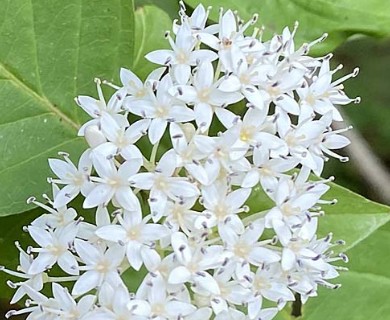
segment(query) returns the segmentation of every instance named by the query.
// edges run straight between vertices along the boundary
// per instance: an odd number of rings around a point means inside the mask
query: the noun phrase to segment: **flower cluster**
[[[135,319],[140,320],[271,319],[289,302],[299,296],[303,302],[316,295],[318,285],[337,289],[329,280],[336,278],[341,267],[332,265],[335,260],[348,260],[344,254],[335,255],[330,248],[343,242],[332,242],[332,234],[320,239],[316,236],[318,220],[323,213],[320,205],[335,202],[321,200],[332,179],[310,178],[320,175],[329,156],[344,161],[349,160],[333,151],[347,145],[350,141],[340,134],[346,130],[331,130],[332,121],[343,121],[337,106],[360,101],[346,96],[341,82],[357,75],[358,70],[337,80],[332,80],[333,75],[340,67],[330,71],[331,54],[315,58],[308,55],[310,48],[327,36],[295,49],[294,42],[297,23],[292,31],[288,28],[266,41],[262,39],[262,29],[256,27],[257,15],[245,24],[232,10],[220,11],[219,23],[206,26],[209,10],[199,5],[189,17],[182,4],[179,21],[174,23],[172,32],[165,33],[172,49],[149,52],[145,58],[159,66],[142,82],[131,70],[121,69],[119,86],[96,79],[98,98],[78,96],[75,101],[92,118],[79,129],[79,135],[85,137],[89,147],[81,156],[76,166],[64,152],[61,159],[48,159],[55,177],[49,179],[53,189],[53,200],[45,196],[49,206],[30,197],[29,201],[48,211],[25,228],[36,244],[24,250],[19,244],[20,264],[17,271],[1,268],[5,272],[21,278],[21,282],[8,282],[16,291],[11,303],[15,303],[27,296],[25,309],[8,311],[7,316],[29,313],[28,319]],[[95,210],[94,218],[78,216],[76,210],[67,205],[80,194],[84,197],[83,208]],[[275,204],[266,210],[254,213],[251,206],[261,191]],[[107,103],[101,88],[102,83],[116,90]],[[48,297],[40,291],[50,282],[52,295]],[[137,288],[131,293],[130,286]]]

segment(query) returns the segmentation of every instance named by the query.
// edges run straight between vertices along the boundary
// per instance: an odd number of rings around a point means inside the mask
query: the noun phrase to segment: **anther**
[[[348,263],[349,261],[348,256],[346,254],[342,253],[341,252],[338,256],[342,259],[344,263]]]
[[[333,56],[333,54],[331,53],[328,54],[322,59],[326,60],[330,60]]]
[[[254,24],[258,21],[259,15],[256,13],[255,13],[252,18],[252,19],[251,23]]]
[[[31,204],[35,202],[36,200],[37,199],[33,196],[32,196],[28,198],[26,202],[28,203],[26,204]]]
[[[180,87],[178,87],[177,90],[179,94],[179,95],[183,95],[183,89]]]
[[[61,151],[57,153],[59,154],[58,155],[63,157],[66,158],[64,157],[69,157],[69,153]]]
[[[361,102],[361,97],[357,96],[359,97],[356,97],[353,101],[353,103],[358,104]]]

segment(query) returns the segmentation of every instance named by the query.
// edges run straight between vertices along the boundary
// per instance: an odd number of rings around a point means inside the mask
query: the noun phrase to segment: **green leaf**
[[[390,223],[388,223],[371,235],[348,253],[350,260],[348,266],[350,271],[343,273],[337,281],[341,283],[342,287],[336,291],[320,290],[318,299],[311,299],[303,309],[303,320],[324,320],[328,319],[341,320],[347,319],[358,320],[375,319],[390,320],[390,306],[389,302],[390,290],[390,256],[387,254],[390,241]]]
[[[314,49],[316,53],[325,53],[332,50],[353,34],[366,34],[380,37],[384,37],[390,34],[390,12],[387,8],[389,3],[384,0],[363,1],[361,0],[315,0],[311,1],[303,0],[244,0],[240,1],[226,0],[222,2],[217,0],[207,0],[201,2],[205,6],[213,5],[214,9],[212,12],[211,17],[214,21],[218,21],[218,8],[222,6],[227,9],[237,10],[240,17],[246,20],[250,19],[254,13],[259,13],[260,17],[259,25],[263,24],[266,28],[266,35],[269,36],[275,33],[280,33],[285,26],[293,27],[295,21],[299,21],[300,25],[299,29],[296,35],[296,42],[299,44],[312,41],[320,36],[325,32],[329,33],[329,38],[324,42],[315,46]],[[193,7],[199,4],[199,0],[186,0],[185,2]]]
[[[77,130],[87,118],[82,110],[75,105],[73,98],[79,94],[97,95],[93,81],[94,77],[100,77],[110,80],[116,79],[120,66],[130,66],[134,44],[134,21],[132,1],[122,0],[104,1],[92,0],[49,1],[1,0],[0,25],[0,149],[0,216],[26,211],[25,199],[34,194],[38,195],[48,191],[49,187],[45,180],[49,173],[47,158],[55,156],[58,151],[68,151],[76,160],[81,152],[86,146],[81,138],[77,138]]]
[[[171,29],[172,25],[172,21],[168,14],[157,6],[145,5],[137,8],[135,12],[135,23],[136,31],[135,35],[136,51],[133,61],[132,69],[136,70],[138,77],[145,78],[153,70],[159,66],[147,61],[144,57],[148,52],[159,49],[164,49],[169,48],[169,44],[164,35],[166,31]]]

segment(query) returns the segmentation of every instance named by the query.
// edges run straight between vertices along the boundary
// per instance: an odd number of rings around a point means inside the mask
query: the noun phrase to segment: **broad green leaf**
[[[135,38],[136,48],[133,62],[132,69],[136,71],[139,77],[144,78],[154,69],[155,69],[159,66],[147,61],[144,57],[148,52],[159,49],[165,49],[169,48],[169,44],[164,35],[166,31],[171,29],[172,25],[172,20],[166,12],[156,6],[146,5],[137,8],[135,12],[135,25],[136,29]]]
[[[332,183],[331,188],[324,198],[331,200],[336,198],[338,202],[334,205],[323,206],[326,215],[320,219],[319,230],[319,234],[323,236],[329,232],[333,232],[335,238],[346,240],[346,245],[337,249],[339,251],[346,251],[352,248],[362,241],[377,229],[390,220],[390,208],[386,206],[367,199],[347,189]]]
[[[131,0],[115,0],[108,2],[96,0],[72,0],[64,2],[56,1],[1,0],[0,25],[0,179],[0,216],[26,211],[25,199],[33,194],[38,195],[48,191],[49,187],[45,180],[49,173],[47,158],[55,156],[58,151],[66,151],[77,157],[85,146],[81,138],[77,138],[77,130],[86,118],[83,111],[74,104],[73,99],[78,94],[96,95],[94,76],[112,80],[117,77],[120,66],[130,66],[133,48],[134,19]]]
[[[168,14],[171,20],[170,23],[170,27],[172,26],[172,22],[174,19],[178,19],[179,3],[179,1],[175,0],[163,0],[165,1],[157,0],[135,0],[135,6],[137,10],[139,7],[148,6],[154,6],[162,10],[167,14]],[[160,29],[164,29],[161,25]],[[170,28],[166,30],[170,30],[172,28]]]
[[[390,12],[388,9],[388,2],[384,0],[362,1],[364,0],[315,0],[311,1],[303,0],[244,0],[240,1],[226,0],[222,2],[217,0],[207,0],[201,2],[205,6],[213,5],[214,9],[210,16],[214,21],[218,21],[218,9],[222,6],[227,9],[237,10],[240,17],[246,20],[251,18],[254,13],[260,13],[259,25],[266,26],[266,35],[269,36],[275,33],[280,33],[285,26],[293,27],[296,20],[299,21],[299,29],[296,35],[296,42],[299,44],[312,41],[320,36],[325,32],[329,34],[329,38],[323,43],[318,45],[314,48],[315,52],[322,53],[330,51],[347,39],[351,34],[365,34],[383,37],[390,34]],[[193,7],[199,4],[199,0],[186,0],[185,2]]]
[[[350,271],[343,273],[337,281],[341,283],[342,287],[336,291],[320,290],[319,294],[319,298],[310,300],[307,305],[303,307],[303,320],[323,320],[328,319],[341,320],[345,319],[362,320],[373,319],[390,320],[390,305],[389,301],[390,291],[390,271],[389,267],[390,259],[388,252],[390,241],[390,223],[388,223],[382,227],[357,246],[349,251],[348,255],[350,259],[348,266]]]

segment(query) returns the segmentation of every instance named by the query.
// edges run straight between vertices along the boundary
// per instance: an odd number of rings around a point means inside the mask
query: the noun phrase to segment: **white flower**
[[[338,121],[342,121],[343,119],[340,113],[334,105],[344,105],[353,102],[357,103],[361,101],[359,97],[354,99],[348,98],[342,90],[343,88],[342,82],[352,77],[357,77],[359,70],[357,67],[352,73],[332,82],[332,75],[336,72],[341,69],[341,65],[331,72],[329,62],[332,55],[328,55],[323,60],[317,76],[312,77],[311,82],[304,82],[304,85],[297,89],[297,93],[299,94],[301,107],[303,108],[305,113],[309,116],[314,111],[322,115],[331,112],[333,120]]]
[[[134,175],[129,179],[132,186],[145,190],[150,190],[149,203],[153,219],[155,222],[159,220],[164,213],[168,198],[175,200],[197,196],[199,195],[199,190],[185,178],[177,177],[173,177],[174,171],[176,168],[176,156],[173,150],[170,150],[163,155],[155,169],[154,173],[150,172],[141,173]]]
[[[148,100],[138,100],[135,102],[129,103],[128,108],[133,113],[147,119],[152,119],[149,127],[148,134],[151,143],[154,144],[161,139],[166,129],[168,122],[186,122],[194,119],[194,115],[192,110],[188,108],[181,102],[168,93],[170,88],[173,86],[172,80],[169,74],[162,78],[157,88],[156,95],[151,95]]]
[[[30,268],[33,261],[33,256],[28,254],[21,248],[19,243],[17,241],[16,246],[19,251],[19,265],[16,271],[9,270],[0,265],[0,270],[10,275],[18,277],[26,280],[23,282],[14,282],[8,281],[8,285],[12,288],[17,288],[9,304],[17,303],[26,294],[25,285],[27,285],[33,289],[37,291],[42,290],[44,281],[44,276],[47,275],[43,273],[38,273],[32,274],[28,272]]]
[[[147,299],[150,305],[150,309],[151,311],[149,317],[152,319],[157,319],[161,320],[166,319],[179,319],[188,315],[196,311],[196,307],[189,303],[184,301],[176,300],[174,298],[170,298],[167,293],[166,286],[165,282],[161,276],[156,275],[148,284]]]
[[[205,270],[217,268],[224,260],[227,256],[223,251],[223,246],[210,246],[201,250],[199,246],[198,249],[194,243],[192,247],[187,238],[182,232],[177,232],[172,235],[171,242],[176,258],[181,265],[172,270],[169,275],[168,283],[175,284],[181,284],[187,282],[194,282],[208,292],[215,294],[220,294],[220,290],[217,281]],[[202,244],[197,245],[201,246]]]
[[[30,313],[27,319],[38,319],[53,320],[58,319],[57,313],[53,313],[53,310],[59,310],[59,302],[55,299],[50,299],[41,293],[35,290],[28,285],[27,284],[23,284],[25,292],[26,292],[30,299],[29,298],[30,303],[24,308],[17,310],[10,310],[4,315],[7,320],[10,316],[22,315],[26,313]]]
[[[177,166],[179,167],[184,166],[188,173],[194,178],[204,185],[208,185],[208,175],[200,161],[204,159],[207,155],[197,148],[193,140],[195,131],[194,127],[190,124],[185,124],[186,127],[184,129],[179,125],[175,123],[170,123],[170,134],[173,148],[177,155]],[[186,133],[190,130],[190,138]]]
[[[65,226],[74,221],[77,216],[76,210],[72,208],[67,208],[67,206],[62,206],[58,208],[54,208],[54,203],[47,195],[43,195],[45,199],[53,208],[37,201],[34,197],[30,197],[27,201],[27,203],[33,203],[43,209],[47,212],[39,216],[33,221],[32,220],[31,225],[45,229],[52,229]],[[57,185],[53,183],[52,187],[53,196],[55,199],[60,190]]]
[[[168,230],[163,225],[147,223],[149,218],[149,217],[142,219],[142,213],[140,209],[132,212],[127,211],[123,211],[123,215],[119,214],[116,216],[120,224],[121,225],[108,225],[100,228],[95,232],[100,238],[118,243],[126,247],[126,255],[130,264],[135,270],[139,270],[144,262],[150,260],[152,261],[157,259],[157,262],[152,262],[153,266],[159,263],[159,254],[147,246],[153,241],[159,240],[168,235]]]
[[[142,136],[146,134],[150,123],[150,119],[142,119],[133,123],[128,128],[120,127],[114,119],[109,114],[105,113],[102,117],[101,122],[101,129],[108,141],[108,142],[101,144],[94,149],[94,153],[99,153],[107,157],[112,157],[119,154],[126,160],[137,159],[135,158],[141,159],[143,158],[142,154],[135,144]]]
[[[201,295],[209,300],[209,303],[212,307],[215,314],[218,314],[224,311],[228,311],[228,305],[241,305],[245,304],[250,296],[250,290],[241,285],[239,280],[234,279],[235,268],[235,264],[230,262],[227,258],[220,268],[215,270],[213,276],[217,283],[220,289],[220,294],[215,295],[203,290],[200,288],[195,288],[196,293]]]
[[[251,289],[253,293],[253,299],[248,304],[248,312],[250,317],[253,318],[260,312],[262,303],[263,297],[271,301],[277,302],[279,308],[284,306],[287,301],[294,301],[295,299],[294,295],[288,287],[287,277],[284,275],[279,263],[271,263],[263,266],[257,269],[256,273],[251,276]]]
[[[219,176],[224,176],[224,174],[236,173],[250,170],[250,163],[241,152],[242,158],[233,160],[233,154],[236,157],[235,151],[232,147],[238,138],[238,130],[229,130],[217,137],[212,137],[201,135],[196,135],[194,138],[194,142],[197,148],[207,154],[208,157],[205,163],[205,169],[207,173],[209,184],[213,183]]]
[[[102,83],[99,79],[95,79],[96,85],[97,83],[97,88],[99,99],[97,100],[88,96],[78,96],[75,100],[78,105],[93,118],[93,119],[85,123],[79,130],[78,135],[80,136],[84,136],[87,127],[93,125],[100,125],[100,119],[103,113],[106,112],[112,115],[119,124],[127,125],[128,121],[126,117],[120,113],[122,110],[123,101],[126,94],[126,88],[119,90],[111,96],[110,100],[106,103],[100,84]]]
[[[242,222],[238,215],[240,213],[246,211],[246,208],[242,208],[251,193],[251,189],[247,188],[240,188],[233,191],[229,192],[226,181],[218,181],[211,185],[202,187],[202,203],[206,210],[196,219],[195,224],[198,228],[204,227],[207,228],[211,228],[217,225],[219,230],[226,224],[238,232],[242,232],[244,227]]]
[[[52,313],[62,314],[66,314],[66,319],[73,320],[83,319],[82,318],[89,313],[94,305],[97,296],[91,295],[86,295],[80,298],[80,299],[77,303],[68,291],[68,289],[63,287],[56,283],[53,283],[52,286],[53,296],[59,307],[58,308],[56,313],[53,309]]]
[[[124,248],[119,245],[112,246],[105,251],[104,249],[98,248],[83,240],[75,239],[75,249],[81,260],[86,265],[80,266],[80,270],[85,271],[78,279],[75,283],[72,291],[72,295],[81,295],[97,287],[102,285],[104,281],[108,281],[113,285],[123,284],[119,274],[119,269],[124,257]]]
[[[254,15],[252,19],[245,24],[237,26],[237,17],[231,10],[227,10],[223,15],[223,11],[221,9],[220,13],[219,24],[219,30],[218,37],[208,33],[203,32],[199,34],[200,41],[201,41],[212,48],[218,50],[219,58],[223,65],[224,69],[229,71],[233,70],[232,56],[234,56],[235,52],[239,50],[240,41],[243,41],[244,37],[244,32],[249,26],[257,21],[258,16]]]
[[[186,8],[184,2],[179,1],[180,7],[179,15],[181,16],[183,24],[187,24],[191,30],[194,35],[202,31],[211,33],[215,33],[213,31],[217,25],[207,26],[206,28],[206,24],[211,7],[208,7],[206,11],[204,7],[201,3],[194,9],[191,16],[187,16],[185,12]],[[174,22],[173,26],[173,30],[175,34],[179,31],[180,26]]]
[[[214,113],[225,127],[231,127],[237,115],[232,112],[224,108],[241,100],[242,98],[241,94],[234,92],[231,93],[219,91],[218,86],[219,82],[214,82],[214,68],[210,62],[202,62],[196,69],[191,85],[181,85],[171,88],[170,93],[186,103],[194,105],[195,118],[198,128],[200,128],[201,132],[205,132],[210,126]]]
[[[196,229],[194,225],[195,219],[200,213],[192,209],[197,201],[197,196],[192,198],[184,198],[179,201],[168,201],[165,212],[166,219],[165,219],[164,223],[172,232],[181,230],[188,235],[196,233]],[[199,232],[204,232],[203,228]]]
[[[171,37],[168,31],[167,35],[166,35],[173,50],[157,50],[149,53],[144,57],[152,62],[162,65],[172,65],[174,78],[178,83],[183,84],[187,83],[191,73],[191,66],[195,66],[200,61],[206,61],[210,62],[217,59],[218,55],[212,51],[204,49],[194,50],[195,47],[198,41],[193,35],[189,25],[188,24],[184,24],[177,28],[175,42]]]
[[[272,208],[265,216],[265,224],[267,228],[272,227],[280,239],[284,239],[289,236],[283,226],[286,226],[290,229],[300,227],[307,220],[309,220],[317,214],[311,213],[309,209],[310,209],[318,203],[322,195],[329,190],[329,186],[323,183],[307,183],[299,188],[296,185],[291,179],[286,177],[280,179],[278,184],[271,196],[274,201],[275,201],[276,207]]]
[[[123,68],[120,69],[120,79],[123,85],[127,92],[131,96],[127,96],[124,101],[124,108],[129,103],[136,100],[148,99],[150,93],[150,89],[157,85],[163,73],[164,73],[167,68],[163,67],[154,70],[149,74],[144,83],[131,71],[127,69]]]
[[[236,262],[236,273],[239,278],[243,278],[248,275],[248,262],[252,265],[259,266],[270,263],[280,261],[280,255],[274,250],[265,247],[265,245],[272,243],[274,240],[265,240],[261,242],[258,241],[264,230],[264,222],[260,220],[256,220],[250,224],[241,234],[237,234],[232,228],[226,228],[220,229],[220,235],[227,250],[233,253],[233,257],[231,259]]]
[[[113,161],[102,157],[96,156],[94,159],[94,167],[100,177],[93,177],[93,179],[96,183],[94,188],[85,199],[83,206],[85,208],[92,208],[102,204],[107,204],[112,199],[120,206],[127,210],[135,210],[139,207],[139,202],[136,196],[131,189],[128,179],[138,172],[140,168],[142,160],[137,158],[123,163],[117,169]]]
[[[59,179],[49,179],[53,183],[67,185],[55,194],[54,203],[55,208],[63,207],[76,197],[80,192],[86,197],[93,187],[93,183],[89,180],[92,168],[92,163],[90,157],[90,151],[88,150],[81,155],[77,169],[67,154],[61,153],[63,156],[65,161],[57,159],[48,159],[52,171],[56,174]]]
[[[147,316],[150,312],[150,308],[147,302],[140,300],[131,298],[127,288],[123,285],[112,286],[108,282],[104,282],[99,291],[99,302],[100,308],[96,308],[88,317],[83,318],[83,320],[115,320],[124,319],[147,320]]]
[[[77,261],[74,255],[69,250],[72,246],[78,230],[78,223],[71,223],[66,226],[53,230],[55,231],[42,229],[35,226],[29,226],[27,230],[36,243],[41,247],[39,248],[30,248],[31,252],[38,253],[38,255],[32,262],[28,270],[28,274],[38,274],[52,267],[56,263],[58,263],[59,267],[68,274],[75,275],[79,275],[79,270]]]
[[[245,114],[242,120],[237,120],[236,124],[229,130],[238,131],[238,140],[232,145],[233,152],[231,156],[233,160],[239,159],[246,156],[248,151],[250,148],[255,149],[252,153],[260,153],[264,156],[276,157],[287,156],[288,152],[288,148],[285,141],[281,139],[274,134],[267,131],[271,125],[266,121],[267,109],[265,112],[255,108],[250,108]]]

